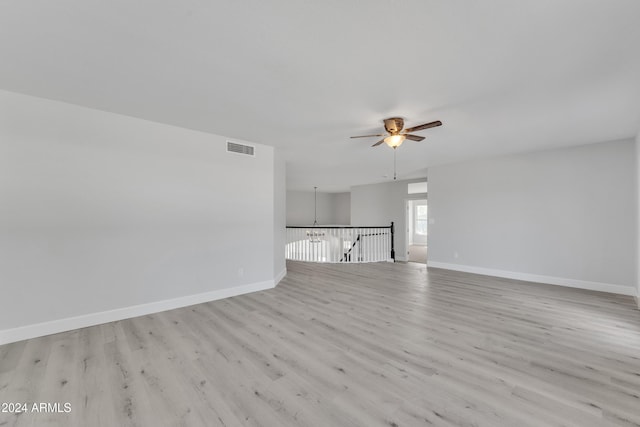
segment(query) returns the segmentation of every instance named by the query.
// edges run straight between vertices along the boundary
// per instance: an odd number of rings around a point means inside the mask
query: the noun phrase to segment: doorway
[[[427,199],[419,199],[417,200],[407,200],[407,234],[406,238],[407,244],[407,261],[427,264],[427,228],[428,223],[427,206]]]

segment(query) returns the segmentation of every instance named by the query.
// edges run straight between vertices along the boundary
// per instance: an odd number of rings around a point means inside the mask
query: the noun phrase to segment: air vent
[[[254,147],[252,146],[236,143],[229,141],[227,141],[227,151],[230,152],[245,155],[254,156]]]

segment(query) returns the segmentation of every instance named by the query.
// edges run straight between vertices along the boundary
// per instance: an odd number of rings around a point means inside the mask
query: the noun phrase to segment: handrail
[[[340,262],[343,262],[347,260],[348,257],[350,260],[350,255],[353,249],[360,240],[361,236],[361,234],[358,234],[357,238],[355,240],[352,245],[346,253],[345,252],[343,256],[340,260]]]
[[[318,225],[300,226],[286,226],[286,228],[295,229],[306,229],[313,228],[334,229],[350,229],[373,228],[378,228],[382,229],[387,228],[393,228],[393,221],[390,226],[322,226]]]
[[[287,232],[286,258],[292,260],[316,262],[352,263],[390,261],[395,261],[394,234],[394,222],[387,226],[361,227],[355,226],[286,226]]]

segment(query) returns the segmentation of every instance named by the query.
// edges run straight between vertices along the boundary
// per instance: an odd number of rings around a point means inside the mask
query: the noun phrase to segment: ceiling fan
[[[371,146],[373,147],[378,146],[384,142],[391,148],[395,149],[401,145],[405,139],[416,141],[422,141],[426,137],[410,134],[414,132],[423,130],[443,125],[441,121],[435,121],[416,126],[403,130],[404,124],[404,119],[397,117],[391,117],[393,118],[384,119],[384,125],[388,135],[380,134],[357,136],[353,136],[350,138],[381,137],[385,137]]]

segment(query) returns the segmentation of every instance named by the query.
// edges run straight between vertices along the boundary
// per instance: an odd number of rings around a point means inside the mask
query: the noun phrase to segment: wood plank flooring
[[[415,262],[425,264],[427,264],[427,246],[423,245],[408,245],[408,256],[407,260],[410,262]]]
[[[6,345],[0,347],[0,402],[35,402],[70,403],[72,412],[0,413],[0,426],[491,426],[640,426],[640,314],[629,297],[432,269],[419,264],[326,265],[289,262],[287,276],[276,289]]]

